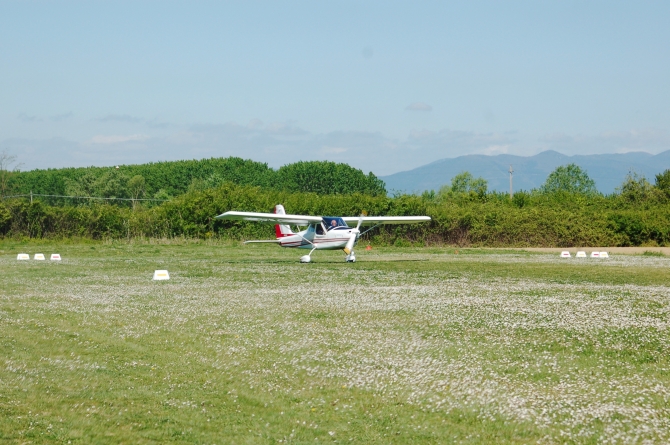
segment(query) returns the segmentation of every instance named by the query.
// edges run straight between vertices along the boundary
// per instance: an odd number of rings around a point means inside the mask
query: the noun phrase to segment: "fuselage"
[[[345,222],[340,218],[324,218],[324,223],[314,224],[310,224],[306,230],[278,238],[281,247],[327,250],[335,250],[344,249],[352,234],[359,232],[355,229],[347,226]]]

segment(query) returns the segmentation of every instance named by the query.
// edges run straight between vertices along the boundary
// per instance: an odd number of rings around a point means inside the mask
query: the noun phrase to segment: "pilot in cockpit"
[[[337,227],[337,222],[334,218],[331,222],[330,226],[328,230],[330,230],[336,227]]]

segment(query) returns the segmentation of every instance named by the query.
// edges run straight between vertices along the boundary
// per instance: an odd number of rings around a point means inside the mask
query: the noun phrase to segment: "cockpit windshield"
[[[347,224],[346,223],[342,218],[338,217],[323,217],[323,222],[326,227],[329,231],[336,228],[348,228]]]

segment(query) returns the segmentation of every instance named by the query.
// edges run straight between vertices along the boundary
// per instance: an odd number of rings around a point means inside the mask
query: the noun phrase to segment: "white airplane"
[[[355,262],[356,258],[353,249],[360,236],[378,226],[388,224],[409,224],[425,222],[432,220],[427,216],[389,216],[331,217],[292,215],[286,214],[283,205],[275,205],[275,213],[262,213],[229,211],[217,216],[216,219],[250,221],[275,224],[277,238],[273,240],[256,240],[248,241],[244,243],[277,243],[282,247],[310,249],[310,253],[299,258],[302,263],[310,263],[313,250],[344,250],[346,262]],[[298,226],[307,226],[307,229],[295,233],[290,229],[291,224]],[[374,226],[362,232],[360,230],[361,226],[370,226]],[[356,227],[349,227],[350,223],[356,223]]]

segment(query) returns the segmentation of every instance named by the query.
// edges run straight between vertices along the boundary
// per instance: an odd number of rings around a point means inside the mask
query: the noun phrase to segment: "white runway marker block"
[[[560,255],[561,258],[571,258],[571,255],[569,251],[562,251]]]
[[[61,261],[61,257],[60,254],[51,254],[50,259],[52,261]]]
[[[593,258],[600,258],[600,252],[594,252],[596,251],[592,252],[591,251],[590,257]]]
[[[609,258],[608,252],[600,252],[600,258]]]
[[[587,256],[585,251],[578,251],[575,256],[577,257],[575,258],[586,258]]]
[[[170,279],[169,274],[167,270],[155,270],[153,277],[153,280],[168,280]]]
[[[20,261],[29,260],[30,258],[29,254],[21,253],[20,252],[17,256],[17,260],[22,260]]]
[[[34,256],[34,260],[44,261],[45,259],[45,258],[44,254],[40,253],[36,253]]]

